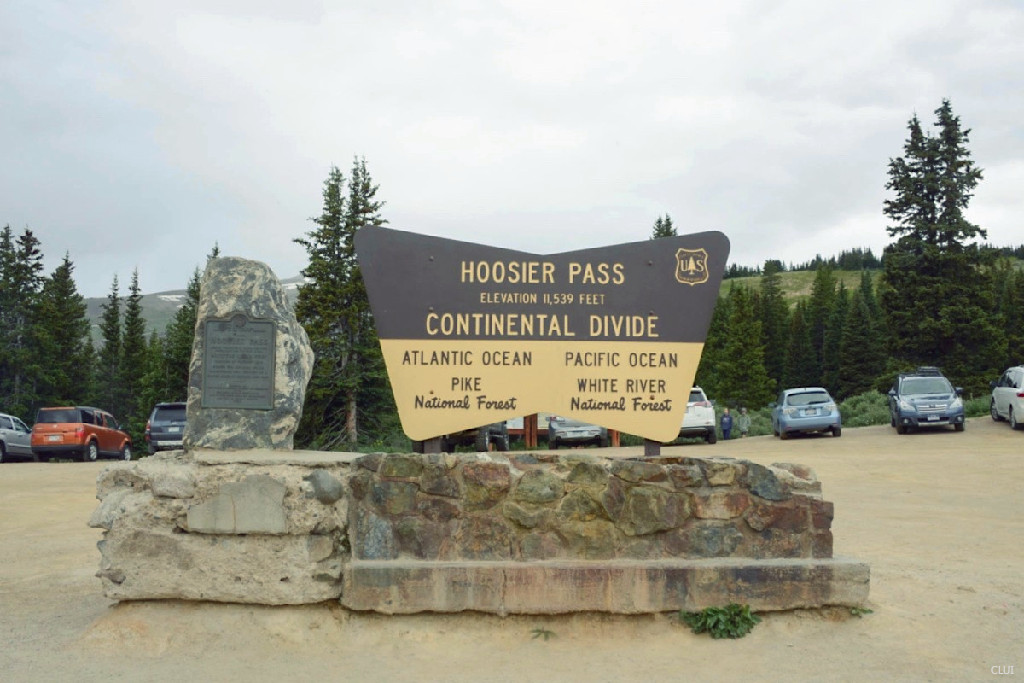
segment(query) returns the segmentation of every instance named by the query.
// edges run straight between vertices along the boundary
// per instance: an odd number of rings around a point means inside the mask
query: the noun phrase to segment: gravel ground
[[[86,527],[95,505],[95,479],[105,463],[13,463],[0,466],[0,671],[1,681],[179,681],[280,680],[498,681],[511,680],[712,680],[750,678],[757,680],[984,680],[1001,671],[1024,675],[1024,434],[982,417],[970,421],[964,433],[933,432],[898,436],[889,428],[845,429],[842,437],[754,438],[665,448],[662,452],[738,457],[762,463],[791,462],[812,465],[823,483],[825,499],[835,502],[835,554],[867,561],[872,569],[870,614],[857,617],[842,608],[770,614],[743,640],[718,641],[691,633],[670,615],[622,616],[583,614],[554,617],[498,617],[478,614],[389,617],[348,612],[333,606],[278,608],[175,602],[114,603],[102,595],[98,578],[100,531]],[[635,455],[640,449],[605,450],[605,454]],[[532,637],[539,627],[551,632],[550,639]]]

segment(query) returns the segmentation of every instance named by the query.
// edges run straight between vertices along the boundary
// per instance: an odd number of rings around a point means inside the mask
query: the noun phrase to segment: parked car
[[[182,449],[183,435],[186,424],[186,410],[187,404],[183,402],[161,402],[155,406],[147,422],[145,430],[145,437],[150,455],[162,450]]]
[[[819,387],[788,388],[780,392],[777,401],[770,404],[773,433],[784,440],[794,433],[829,432],[835,437],[841,437],[841,416],[836,403],[826,389]]]
[[[586,445],[591,444],[602,447],[609,447],[609,438],[607,429],[601,426],[553,415],[548,417],[548,444],[550,449],[556,449],[564,445]]]
[[[691,389],[684,418],[678,435],[682,437],[701,437],[709,444],[717,443],[716,418],[713,403],[709,401],[702,387],[696,386]]]
[[[898,434],[904,434],[910,430],[922,427],[943,427],[952,425],[956,431],[963,431],[965,427],[964,405],[961,397],[963,390],[959,387],[954,388],[938,368],[930,366],[922,366],[911,372],[899,374],[888,394],[888,399],[892,426],[896,428]]]
[[[100,409],[87,406],[49,407],[39,409],[31,435],[32,452],[40,460],[45,461],[55,456],[77,458],[83,461],[94,461],[100,457],[113,457],[131,461],[132,449],[130,437],[119,426],[113,415]]]
[[[461,446],[471,446],[478,452],[485,452],[493,450],[504,452],[509,450],[510,444],[508,429],[505,422],[497,422],[441,436],[441,451],[451,453]],[[424,441],[413,441],[412,448],[415,453],[424,453]]]
[[[8,414],[0,413],[0,462],[5,462],[15,458],[34,459],[31,446],[31,430],[23,421],[16,417]]]
[[[1024,411],[1024,366],[1015,366],[1006,370],[999,380],[991,383],[992,395],[990,408],[992,419],[996,421],[1008,421],[1012,429],[1019,429],[1024,422],[1021,422]]]

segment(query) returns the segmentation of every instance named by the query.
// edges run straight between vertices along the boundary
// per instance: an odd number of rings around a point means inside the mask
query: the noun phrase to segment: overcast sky
[[[880,251],[888,241],[882,207],[888,160],[901,154],[908,120],[915,112],[929,128],[944,97],[971,132],[970,151],[985,173],[967,216],[989,231],[988,241],[999,245],[1024,244],[1024,5],[1018,0],[870,0],[853,3],[740,1],[698,2],[414,1],[186,0],[163,2],[1,0],[0,19],[0,226],[33,230],[42,243],[48,273],[69,252],[79,289],[85,296],[105,296],[116,272],[124,291],[134,268],[146,293],[182,288],[216,242],[222,253],[265,261],[283,278],[300,274],[306,254],[293,240],[311,229],[310,217],[320,214],[322,184],[333,164],[347,175],[355,156],[364,156],[392,227],[544,254],[647,239],[655,219],[669,213],[681,234],[720,229],[732,240],[732,263],[759,265],[768,257],[797,262],[859,246]]]

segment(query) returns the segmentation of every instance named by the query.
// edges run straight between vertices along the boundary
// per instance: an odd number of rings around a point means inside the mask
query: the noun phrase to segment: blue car
[[[835,437],[841,436],[841,416],[836,403],[826,389],[818,387],[784,389],[780,394],[777,401],[771,404],[772,411],[771,416],[773,433],[784,440],[794,433],[829,432]]]

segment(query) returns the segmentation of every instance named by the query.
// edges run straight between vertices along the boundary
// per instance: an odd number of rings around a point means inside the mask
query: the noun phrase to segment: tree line
[[[118,276],[114,276],[109,294],[101,308],[98,343],[94,343],[85,301],[73,280],[74,265],[67,253],[50,275],[45,275],[40,241],[29,228],[16,236],[8,224],[0,232],[0,384],[1,410],[33,423],[36,410],[41,406],[95,405],[111,412],[131,435],[137,448],[141,448],[146,420],[157,401],[185,400],[200,287],[201,275],[197,267],[186,287],[185,299],[162,334],[154,332],[147,336],[137,268],[132,274],[126,297],[121,295]],[[209,257],[219,255],[216,246]]]
[[[840,399],[873,390],[886,391],[896,373],[921,365],[936,365],[970,394],[981,394],[1006,366],[1021,362],[1013,354],[1024,342],[1024,274],[1016,267],[1020,249],[978,244],[987,232],[967,221],[963,213],[982,174],[969,156],[969,134],[945,99],[937,110],[934,135],[913,116],[903,154],[889,160],[887,188],[893,195],[882,207],[891,241],[879,259],[869,250],[855,249],[793,267],[771,258],[756,270],[730,266],[727,276],[759,275],[756,286],[732,283],[714,310],[696,381],[721,404],[759,408],[770,402],[782,387],[824,386]],[[27,229],[17,237],[7,225],[0,234],[0,409],[31,421],[40,405],[97,404],[124,421],[139,445],[151,406],[161,400],[185,400],[201,277],[197,268],[188,284],[184,301],[166,330],[146,336],[137,271],[132,274],[127,295],[122,297],[116,275],[102,310],[98,344],[92,344],[84,299],[76,290],[69,256],[49,275],[44,275],[39,240]],[[308,333],[316,358],[295,445],[321,449],[401,447],[405,444],[355,252],[354,235],[358,229],[384,225],[383,206],[364,159],[356,158],[347,177],[334,165],[323,184],[322,205],[311,230],[295,240],[308,254],[295,314]],[[810,295],[793,303],[783,296],[781,274],[787,270],[814,270]],[[678,234],[670,216],[656,219],[650,239]],[[849,288],[836,276],[838,271],[861,271],[858,285]]]
[[[925,130],[916,115],[908,122],[908,136],[902,155],[889,160],[887,188],[892,194],[882,207],[891,241],[877,263],[867,258],[871,252],[849,252],[850,257],[863,257],[859,286],[849,289],[835,277],[843,259],[816,259],[810,296],[789,307],[780,290],[781,263],[766,260],[757,288],[732,285],[716,306],[696,380],[709,394],[728,404],[758,408],[768,403],[779,389],[798,386],[825,386],[838,400],[871,390],[887,391],[897,373],[923,365],[937,366],[971,397],[987,393],[989,382],[1009,366],[1022,361],[1017,354],[1024,336],[1024,273],[1018,268],[1017,248],[997,248],[977,242],[987,237],[986,230],[969,222],[964,213],[982,174],[968,150],[969,135],[947,99],[935,112],[935,134]]]

